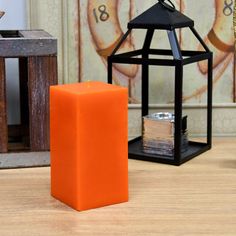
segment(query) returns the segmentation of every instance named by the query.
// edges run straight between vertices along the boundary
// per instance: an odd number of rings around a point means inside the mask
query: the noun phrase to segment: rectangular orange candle
[[[128,109],[127,105],[128,97],[126,88],[98,82],[85,82],[85,83],[51,86],[50,91],[50,106],[51,174],[51,192],[52,196],[75,209],[80,211],[128,201],[128,124],[127,117]]]

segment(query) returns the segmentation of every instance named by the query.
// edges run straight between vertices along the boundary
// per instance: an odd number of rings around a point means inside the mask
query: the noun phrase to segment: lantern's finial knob
[[[158,0],[161,5],[163,6],[167,9],[173,12],[175,11],[175,5],[170,1],[172,0],[166,0],[169,2],[167,3],[166,4],[165,0]]]

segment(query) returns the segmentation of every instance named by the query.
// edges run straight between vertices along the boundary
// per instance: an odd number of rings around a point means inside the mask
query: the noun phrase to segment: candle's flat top
[[[122,87],[98,81],[90,81],[88,82],[76,83],[72,84],[68,84],[51,86],[51,88],[62,91],[75,94],[83,94],[94,93],[98,93],[108,91],[123,90],[127,90],[127,88]]]

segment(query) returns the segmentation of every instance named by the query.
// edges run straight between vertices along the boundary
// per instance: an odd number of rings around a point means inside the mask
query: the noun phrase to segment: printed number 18
[[[107,13],[107,9],[106,5],[100,5],[97,10],[95,7],[93,10],[93,12],[96,23],[99,23],[99,20],[104,22],[108,20],[110,16],[108,12]],[[98,12],[100,13],[98,17]]]

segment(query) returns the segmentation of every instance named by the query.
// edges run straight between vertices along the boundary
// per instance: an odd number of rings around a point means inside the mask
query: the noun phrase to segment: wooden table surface
[[[14,235],[18,236],[51,235],[59,236],[64,235],[68,236],[77,235],[141,235],[176,235],[180,236],[201,235],[223,236],[236,235],[236,138],[214,139],[214,148],[208,152],[179,167],[153,163],[131,160],[129,162],[130,199],[128,203],[120,204],[84,212],[76,212],[50,196],[50,168],[7,170],[0,170],[0,236]]]

